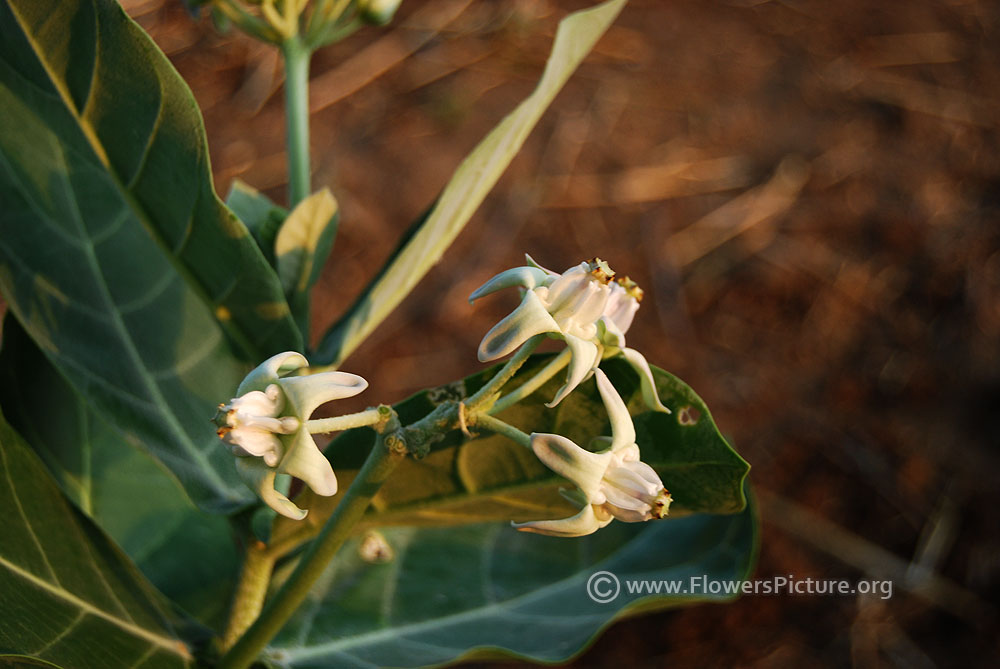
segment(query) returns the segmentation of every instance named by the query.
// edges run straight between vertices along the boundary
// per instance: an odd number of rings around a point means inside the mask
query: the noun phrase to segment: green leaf
[[[176,634],[153,589],[129,561],[91,522],[77,513],[67,503],[42,464],[0,416],[0,469],[3,473],[0,496],[0,586],[4,601],[0,616],[0,653],[29,655],[58,665],[116,667],[186,667],[194,664],[189,651]]]
[[[293,314],[304,339],[308,339],[309,321],[310,293],[333,246],[339,219],[339,206],[331,192],[326,187],[299,203],[283,222],[274,241],[274,253],[279,277]]]
[[[395,557],[387,564],[370,564],[359,558],[357,539],[344,546],[311,594],[311,601],[300,609],[271,645],[269,656],[279,666],[299,669],[324,667],[425,666],[448,662],[470,654],[497,656],[498,650],[544,662],[563,662],[582,650],[597,633],[626,612],[733,598],[733,594],[692,591],[670,596],[630,594],[627,581],[635,578],[690,588],[693,575],[734,587],[748,576],[754,560],[756,523],[752,508],[732,516],[700,515],[675,520],[632,524],[614,523],[592,535],[572,540],[521,533],[506,525],[474,525],[455,528],[392,528],[382,531]],[[620,581],[620,594],[609,603],[599,603],[587,596],[587,580],[597,571],[611,572]]]
[[[136,445],[127,442],[88,407],[51,364],[11,315],[5,319],[0,360],[0,407],[14,429],[19,432],[43,460],[69,499],[115,540],[157,588],[193,616],[206,623],[218,624],[227,609],[238,568],[238,557],[227,520],[221,516],[204,513],[196,508],[178,481],[158,461]],[[58,407],[58,417],[53,416],[53,407]]]
[[[373,500],[373,509],[366,517],[365,525],[433,525],[532,520],[567,517],[577,511],[558,491],[573,486],[549,470],[527,449],[506,438],[488,433],[469,441],[457,430],[450,432],[421,460],[409,459],[401,463]],[[601,366],[617,388],[633,416],[642,459],[656,469],[674,500],[669,512],[672,518],[693,513],[736,513],[744,508],[743,484],[750,466],[729,446],[719,432],[706,405],[689,386],[663,370],[652,367],[660,398],[673,414],[649,411],[643,401],[637,374],[621,357],[603,361]],[[583,383],[554,409],[544,407],[564,381],[559,373],[527,398],[497,416],[523,431],[561,434],[587,448],[595,437],[610,435],[609,420],[593,380]],[[499,367],[495,367],[456,383],[418,393],[395,407],[405,425],[429,413],[439,402],[471,396]],[[362,463],[374,439],[370,429],[346,431],[326,449],[344,490]],[[305,522],[317,527],[329,516],[340,497],[323,498],[306,491],[296,502],[311,511]],[[550,361],[549,355],[534,355],[509,384],[513,389]],[[297,522],[279,518],[275,525],[276,541],[291,535],[301,527]]]
[[[626,0],[610,0],[597,6],[571,14],[560,23],[549,59],[536,89],[475,148],[458,168],[431,210],[406,236],[386,265],[344,316],[326,333],[316,352],[316,362],[338,366],[389,314],[439,259],[465,225],[521,147],[538,120],[572,73],[614,20],[624,5]]]
[[[13,0],[0,6],[0,106],[5,112],[0,137],[0,288],[14,313],[71,385],[126,437],[150,450],[180,479],[200,506],[234,510],[253,498],[234,474],[231,458],[219,445],[209,420],[216,404],[228,398],[247,369],[233,354],[234,347],[255,362],[279,350],[300,349],[303,344],[275,275],[243,226],[219,201],[212,188],[202,123],[190,91],[148,37],[110,0]]]
[[[274,249],[274,240],[281,225],[288,215],[288,210],[274,203],[265,195],[239,179],[234,179],[225,203],[246,226],[254,238],[265,257],[271,265],[275,266]]]

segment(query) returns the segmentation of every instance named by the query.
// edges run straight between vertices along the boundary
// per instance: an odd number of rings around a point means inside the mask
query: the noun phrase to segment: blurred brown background
[[[988,666],[998,661],[997,602],[1000,567],[995,416],[1000,409],[1000,134],[1000,5],[960,0],[889,2],[633,0],[540,122],[521,154],[455,244],[413,295],[344,366],[372,381],[360,404],[387,401],[479,370],[474,349],[487,329],[515,305],[513,293],[469,306],[465,298],[483,280],[531,255],[557,271],[597,254],[641,283],[647,295],[628,342],[691,384],[711,406],[719,426],[749,463],[761,503],[762,539],[758,577],[893,578],[893,598],[749,596],[729,605],[705,605],[618,623],[572,666]],[[541,71],[558,19],[586,2],[406,1],[389,30],[368,29],[316,55],[312,75],[314,187],[331,186],[343,209],[341,232],[314,299],[314,341],[377,270],[411,220],[430,204],[465,154],[530,91]],[[218,191],[225,194],[237,176],[283,203],[285,166],[280,68],[274,50],[237,35],[219,36],[206,18],[192,20],[175,0],[131,0],[125,5],[169,56],[191,87],[205,115]]]

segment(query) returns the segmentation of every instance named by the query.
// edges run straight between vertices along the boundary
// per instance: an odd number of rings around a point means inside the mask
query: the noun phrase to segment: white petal
[[[473,292],[469,297],[470,303],[484,296],[509,287],[518,286],[530,290],[545,283],[551,279],[544,270],[531,267],[517,267],[505,271],[493,277]]]
[[[655,382],[649,364],[641,353],[631,348],[623,348],[622,353],[626,360],[638,374],[640,382],[640,388],[644,402],[652,410],[667,413],[671,413],[671,411],[661,403],[656,389]]]
[[[626,522],[645,522],[652,518],[649,508],[647,507],[643,510],[639,510],[627,509],[619,507],[615,507],[610,504],[605,504],[602,508],[616,519]]]
[[[632,472],[645,481],[647,489],[653,493],[657,493],[664,488],[662,481],[657,473],[651,466],[644,462],[638,461],[628,463],[623,467]]]
[[[278,387],[272,384],[266,387],[268,392],[260,391],[250,391],[232,400],[228,406],[242,416],[252,416],[273,417],[278,415],[283,403],[283,398]]]
[[[252,390],[263,390],[269,385],[278,381],[280,369],[284,367],[298,368],[308,366],[308,361],[299,353],[292,351],[288,351],[273,356],[262,363],[248,374],[241,383],[237,391],[237,395],[241,396]]]
[[[538,458],[552,471],[576,484],[592,504],[599,497],[602,479],[612,461],[612,453],[596,454],[583,449],[570,440],[560,435],[540,433],[532,433],[531,438],[531,447]]]
[[[283,451],[282,444],[276,435],[269,431],[250,427],[239,427],[231,430],[222,437],[226,443],[235,444],[251,455],[261,457],[271,453],[280,458]]]
[[[619,348],[624,347],[625,343],[624,334],[612,320],[605,315],[599,322],[599,335],[602,342],[605,346]]]
[[[260,459],[253,457],[242,457],[236,459],[236,468],[239,475],[246,485],[256,492],[259,497],[271,508],[280,514],[294,520],[301,520],[307,515],[307,511],[301,509],[293,503],[283,494],[274,489],[274,485],[276,472],[264,464]]]
[[[525,255],[525,259],[528,266],[544,271],[550,278],[554,278],[559,276],[559,273],[555,272],[544,267],[535,261],[530,255],[526,253]]]
[[[607,498],[607,502],[604,508],[610,508],[613,514],[615,509],[623,509],[641,512],[646,512],[650,510],[650,505],[641,499],[622,490],[618,489],[613,486],[605,486],[603,489]]]
[[[566,382],[557,392],[552,401],[545,405],[551,409],[556,406],[580,384],[594,369],[600,363],[600,349],[594,342],[569,335],[564,335],[564,339],[571,350],[572,356],[568,366]]]
[[[612,521],[611,515],[604,520],[600,519],[595,512],[595,507],[587,505],[577,514],[571,517],[557,520],[546,520],[511,524],[518,530],[558,537],[575,537],[588,535],[605,526]]]
[[[481,362],[487,362],[504,356],[512,352],[533,336],[544,333],[561,333],[560,328],[545,308],[534,291],[528,291],[524,296],[520,305],[510,314],[494,326],[484,337],[479,347],[478,358]]]
[[[618,283],[613,283],[610,287],[611,293],[604,312],[605,318],[613,322],[622,336],[629,330],[640,303]]]
[[[296,415],[306,421],[316,408],[329,401],[346,398],[359,394],[367,388],[369,382],[357,375],[339,371],[331,371],[295,377],[282,378],[279,383]]]
[[[545,305],[549,311],[555,313],[568,306],[575,304],[595,281],[590,275],[587,263],[583,263],[569,269],[553,281],[549,286],[545,301]]]
[[[602,370],[598,369],[595,373],[598,388],[609,417],[612,433],[612,443],[611,450],[615,452],[635,443],[636,436],[632,419],[623,401],[616,390]]]
[[[338,486],[336,477],[330,462],[321,452],[310,434],[304,430],[300,430],[293,438],[286,455],[282,460],[278,468],[279,473],[286,473],[300,479],[317,494],[323,496],[331,496],[336,494]]]

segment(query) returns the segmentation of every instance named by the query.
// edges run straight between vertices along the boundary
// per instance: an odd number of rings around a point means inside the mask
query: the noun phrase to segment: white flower
[[[600,453],[587,451],[561,435],[536,433],[531,435],[531,447],[540,460],[553,471],[576,484],[582,497],[583,508],[577,515],[568,518],[513,524],[520,530],[556,536],[572,537],[590,534],[608,524],[615,518],[627,522],[638,522],[666,517],[672,499],[656,472],[648,464],[641,462],[633,424],[624,403],[604,373],[596,370],[597,385],[609,415],[613,434],[610,448]]]
[[[528,266],[514,268],[498,274],[472,293],[469,302],[507,287],[518,286],[525,289],[521,304],[487,333],[480,344],[477,356],[481,362],[491,361],[511,353],[533,336],[544,333],[565,340],[572,353],[565,383],[548,406],[553,407],[589,376],[603,358],[598,323],[605,313],[611,292],[611,280],[614,275],[608,265],[599,259],[581,263],[560,274],[545,269],[526,256]]]
[[[670,414],[670,410],[661,403],[650,367],[644,356],[637,350],[626,347],[625,334],[630,327],[643,296],[643,290],[627,276],[616,280],[610,284],[611,293],[599,322],[599,336],[603,349],[603,357],[612,357],[620,353],[639,376],[641,393],[645,403],[652,410]]]
[[[297,352],[286,352],[271,357],[251,372],[239,386],[236,397],[226,404],[221,404],[216,419],[219,437],[232,448],[239,476],[275,511],[293,519],[305,518],[306,513],[273,487],[276,474],[287,474],[299,478],[317,494],[330,497],[337,492],[337,479],[330,463],[322,453],[304,424],[316,408],[327,401],[349,397],[362,392],[367,386],[367,381],[356,375],[337,371],[291,377],[280,374],[308,367],[306,359]]]

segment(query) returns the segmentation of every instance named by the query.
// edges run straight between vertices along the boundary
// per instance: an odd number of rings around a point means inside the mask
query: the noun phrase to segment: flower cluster
[[[603,358],[620,355],[637,371],[643,400],[652,411],[670,412],[660,401],[649,364],[639,352],[626,346],[625,339],[644,293],[629,277],[619,277],[599,258],[583,262],[559,274],[545,268],[526,255],[527,264],[498,274],[472,293],[470,301],[508,287],[520,287],[523,299],[517,308],[485,334],[478,351],[480,361],[491,361],[512,353],[535,335],[543,334],[565,341],[571,354],[565,382],[547,407],[554,407],[590,376],[595,374],[598,389],[610,420],[613,433],[609,449],[592,453],[559,434],[531,434],[530,445],[537,457],[551,470],[576,484],[578,490],[566,496],[583,508],[570,518],[514,524],[521,530],[557,536],[580,536],[592,533],[617,518],[628,523],[665,517],[672,499],[654,469],[641,461],[632,420],[621,398],[599,366]]]
[[[489,331],[479,345],[478,356],[481,362],[496,360],[514,351],[535,335],[545,334],[565,341],[572,354],[565,382],[548,406],[553,408],[593,373],[603,358],[621,354],[638,373],[643,399],[652,410],[670,412],[659,400],[649,365],[641,353],[625,346],[625,335],[631,324],[644,292],[628,277],[618,278],[607,264],[598,258],[581,263],[559,274],[545,268],[526,255],[527,265],[511,269],[496,275],[469,296],[471,301],[505,288],[516,286],[523,289],[522,301],[517,308]]]
[[[597,453],[589,451],[560,435],[537,433],[531,435],[531,448],[540,460],[553,471],[576,484],[580,494],[570,498],[582,503],[582,511],[570,518],[513,524],[519,529],[544,534],[569,537],[587,535],[605,526],[615,518],[627,522],[638,522],[666,517],[672,499],[656,472],[647,464],[640,461],[640,452],[635,440],[635,430],[626,406],[604,373],[599,368],[596,372],[597,386],[611,422],[612,438],[610,448]]]
[[[218,435],[231,449],[236,458],[236,468],[243,481],[260,496],[265,503],[279,513],[293,519],[302,519],[307,514],[274,487],[276,474],[288,474],[300,479],[317,494],[330,497],[337,492],[337,480],[331,465],[319,449],[305,424],[315,409],[325,402],[357,395],[367,387],[367,381],[360,376],[338,371],[296,376],[286,375],[299,370],[306,370],[309,364],[300,353],[286,352],[271,357],[251,372],[239,386],[236,398],[219,406],[215,421],[218,426]]]

